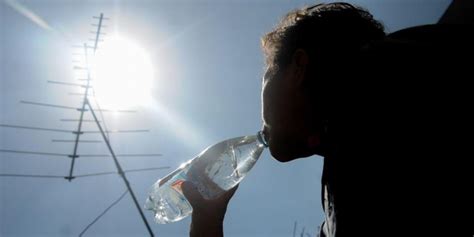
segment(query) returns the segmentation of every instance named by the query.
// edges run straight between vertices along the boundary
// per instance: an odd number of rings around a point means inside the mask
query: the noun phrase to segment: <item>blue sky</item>
[[[78,118],[78,112],[34,106],[18,103],[22,100],[77,106],[81,104],[79,98],[67,95],[72,89],[46,83],[47,80],[74,81],[71,45],[84,43],[90,36],[92,16],[102,13],[111,18],[107,32],[115,32],[137,43],[148,52],[155,69],[152,107],[138,108],[137,114],[105,115],[108,127],[115,129],[152,129],[148,134],[117,134],[111,136],[112,145],[117,153],[162,153],[163,157],[125,157],[119,159],[125,169],[170,166],[169,170],[127,174],[139,200],[143,204],[149,188],[155,181],[198,153],[209,145],[227,138],[256,133],[260,127],[260,81],[264,66],[260,48],[260,37],[274,26],[281,16],[290,10],[315,2],[294,0],[190,1],[181,0],[173,1],[94,1],[24,0],[16,1],[40,16],[51,28],[40,27],[14,9],[4,1],[0,2],[0,124],[9,124],[66,129],[75,129],[76,124],[59,122],[63,118]],[[294,222],[298,221],[298,233],[304,225],[306,232],[314,235],[323,217],[320,202],[320,183],[322,159],[317,156],[283,164],[272,159],[267,150],[240,186],[229,207],[225,222],[225,236],[292,236]],[[77,236],[85,226],[126,189],[118,174],[78,179],[70,183],[61,179],[39,179],[0,177],[0,236]],[[359,0],[349,2],[358,4],[372,11],[375,17],[383,22],[389,32],[413,25],[435,23],[449,3],[449,0]],[[126,197],[87,231],[86,236],[146,236],[147,232],[130,197]],[[72,135],[15,129],[0,127],[0,149],[72,153],[72,144],[52,143],[50,139],[73,139]],[[0,153],[0,173],[59,175],[67,175],[71,161],[65,158],[43,157],[22,154]],[[83,158],[76,161],[75,174],[114,171],[115,167],[111,158]],[[156,236],[187,236],[190,219],[167,225],[154,224],[151,212],[145,211]],[[79,153],[108,153],[104,144],[80,144]],[[100,139],[99,136],[88,135],[87,139]],[[88,130],[94,129],[93,124],[85,124]]]

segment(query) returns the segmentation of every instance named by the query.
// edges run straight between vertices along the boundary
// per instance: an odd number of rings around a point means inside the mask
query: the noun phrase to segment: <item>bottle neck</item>
[[[257,134],[257,139],[261,145],[262,144],[265,147],[263,148],[267,148],[268,146],[268,144],[263,133],[263,131],[259,131]]]

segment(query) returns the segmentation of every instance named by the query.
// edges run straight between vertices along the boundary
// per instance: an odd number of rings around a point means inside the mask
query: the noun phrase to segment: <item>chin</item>
[[[289,162],[296,159],[298,158],[283,157],[281,156],[276,156],[272,154],[272,157],[278,161],[284,163]]]
[[[289,162],[297,159],[304,158],[308,157],[312,155],[312,153],[307,153],[309,154],[298,152],[292,152],[288,150],[280,149],[275,149],[270,146],[270,152],[273,158],[283,163]]]

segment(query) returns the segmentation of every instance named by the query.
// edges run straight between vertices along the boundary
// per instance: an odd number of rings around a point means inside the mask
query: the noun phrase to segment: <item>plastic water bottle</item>
[[[177,169],[165,177],[159,180],[153,185],[146,201],[145,208],[154,211],[155,215],[155,220],[157,223],[164,224],[178,221],[188,216],[192,213],[192,207],[186,199],[182,191],[181,186],[184,181],[189,181],[194,184],[202,196],[206,199],[215,199],[228,190],[234,187],[245,177],[247,173],[254,165],[267,145],[261,131],[257,135],[238,137],[222,141],[207,148],[194,158],[183,164]]]

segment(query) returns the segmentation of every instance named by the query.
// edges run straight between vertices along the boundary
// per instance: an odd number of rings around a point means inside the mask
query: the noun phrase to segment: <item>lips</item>
[[[262,133],[263,137],[267,144],[269,144],[270,140],[269,133],[269,128],[266,126],[265,125],[262,131]]]

